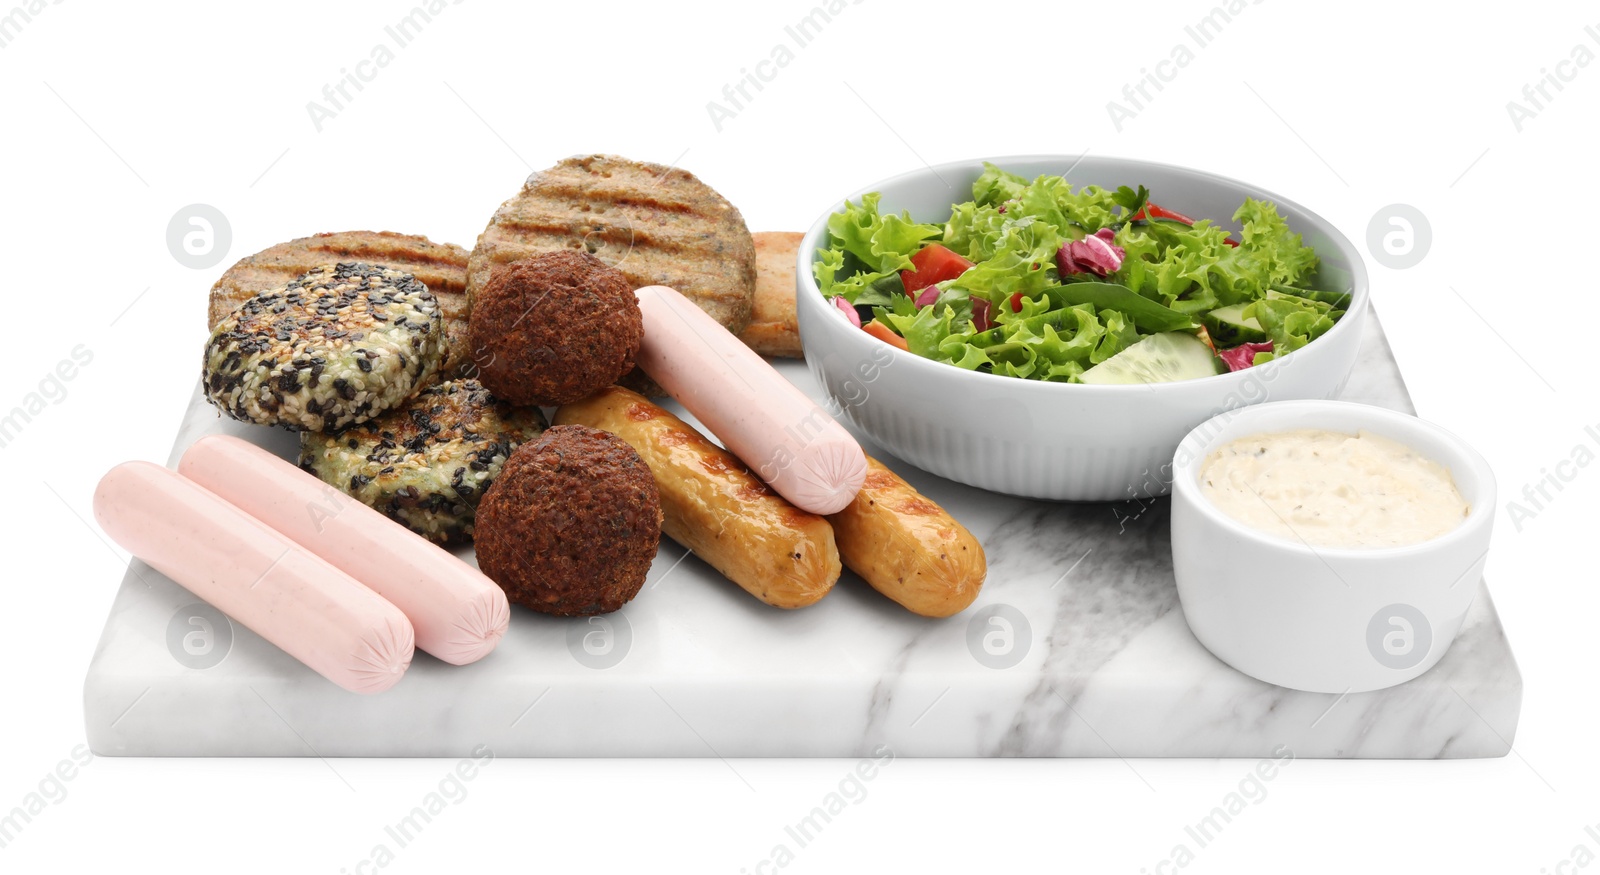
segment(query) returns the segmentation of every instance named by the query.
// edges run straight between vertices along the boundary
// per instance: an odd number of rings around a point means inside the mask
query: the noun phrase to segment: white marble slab
[[[789,613],[765,607],[666,538],[643,593],[619,613],[598,621],[551,618],[514,607],[511,629],[496,654],[471,667],[452,667],[419,652],[406,678],[388,693],[365,697],[343,692],[249,631],[216,617],[207,654],[186,649],[206,650],[195,597],[141,562],[132,563],[111,611],[84,688],[88,739],[99,755],[190,756],[461,756],[482,743],[504,756],[860,756],[884,743],[903,756],[1262,756],[1285,744],[1300,757],[1440,758],[1501,756],[1509,751],[1520,711],[1521,679],[1488,593],[1481,589],[1458,640],[1433,671],[1398,688],[1343,697],[1290,691],[1247,678],[1216,660],[1192,637],[1179,608],[1171,570],[1166,502],[1070,505],[1010,499],[951,483],[889,460],[897,470],[963,521],[984,542],[990,577],[974,608],[942,622],[918,618],[889,603],[848,572],[832,594],[811,608]],[[1411,402],[1375,319],[1359,365],[1342,397],[1412,411]],[[172,461],[200,435],[222,431],[247,436],[289,457],[295,445],[291,434],[221,421],[197,394],[177,439]],[[1015,619],[1009,653],[979,660],[993,610]],[[784,362],[782,372],[810,392],[819,391],[801,363]]]

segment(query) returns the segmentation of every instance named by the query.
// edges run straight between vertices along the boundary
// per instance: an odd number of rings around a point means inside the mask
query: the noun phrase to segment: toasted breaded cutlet
[[[739,335],[740,339],[758,353],[769,356],[798,358],[803,356],[796,312],[796,261],[798,249],[803,234],[796,232],[758,232],[753,235],[757,262],[757,281],[751,319],[745,330]]]

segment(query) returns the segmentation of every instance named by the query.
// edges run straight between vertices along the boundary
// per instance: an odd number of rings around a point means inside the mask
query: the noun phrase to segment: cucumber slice
[[[1102,385],[1120,385],[1178,381],[1216,375],[1220,372],[1219,363],[1208,346],[1192,334],[1185,332],[1165,332],[1149,336],[1084,372],[1079,378],[1082,383]]]
[[[1267,336],[1262,326],[1255,317],[1244,317],[1245,304],[1236,304],[1214,309],[1205,317],[1204,322],[1214,341],[1227,348],[1246,342],[1258,343],[1267,341]]]

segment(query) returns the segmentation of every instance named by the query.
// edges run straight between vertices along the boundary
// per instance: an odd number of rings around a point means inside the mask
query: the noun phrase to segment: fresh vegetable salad
[[[1243,228],[1236,238],[1204,218],[1198,221],[1150,202],[1146,188],[1073,187],[1061,176],[1040,176],[1032,182],[987,163],[969,201],[956,205],[944,225],[916,223],[906,214],[880,214],[876,192],[829,218],[829,243],[813,266],[819,287],[846,319],[889,344],[957,367],[1019,378],[1076,383],[1149,383],[1196,378],[1257,366],[1311,342],[1331,328],[1350,304],[1350,294],[1307,287],[1319,261],[1269,202],[1247,199],[1232,216]]]

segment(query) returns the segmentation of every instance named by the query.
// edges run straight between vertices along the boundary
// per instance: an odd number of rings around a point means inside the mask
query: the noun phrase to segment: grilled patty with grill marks
[[[529,177],[520,193],[502,204],[478,240],[469,261],[466,288],[469,306],[490,279],[491,268],[542,253],[567,249],[586,251],[622,273],[635,288],[657,284],[670,286],[692,300],[733,333],[741,332],[749,322],[756,281],[754,240],[737,208],[688,171],[606,155],[573,157]],[[624,384],[660,390],[635,371]]]
[[[426,237],[387,232],[351,231],[318,234],[281,243],[240,260],[219,278],[211,289],[208,311],[208,327],[213,328],[240,305],[263,290],[277,289],[295,280],[316,266],[341,262],[359,262],[386,267],[406,273],[423,283],[438,301],[449,347],[442,376],[467,375],[470,358],[466,337],[467,311],[465,292],[468,252],[459,245],[433,242]]]

